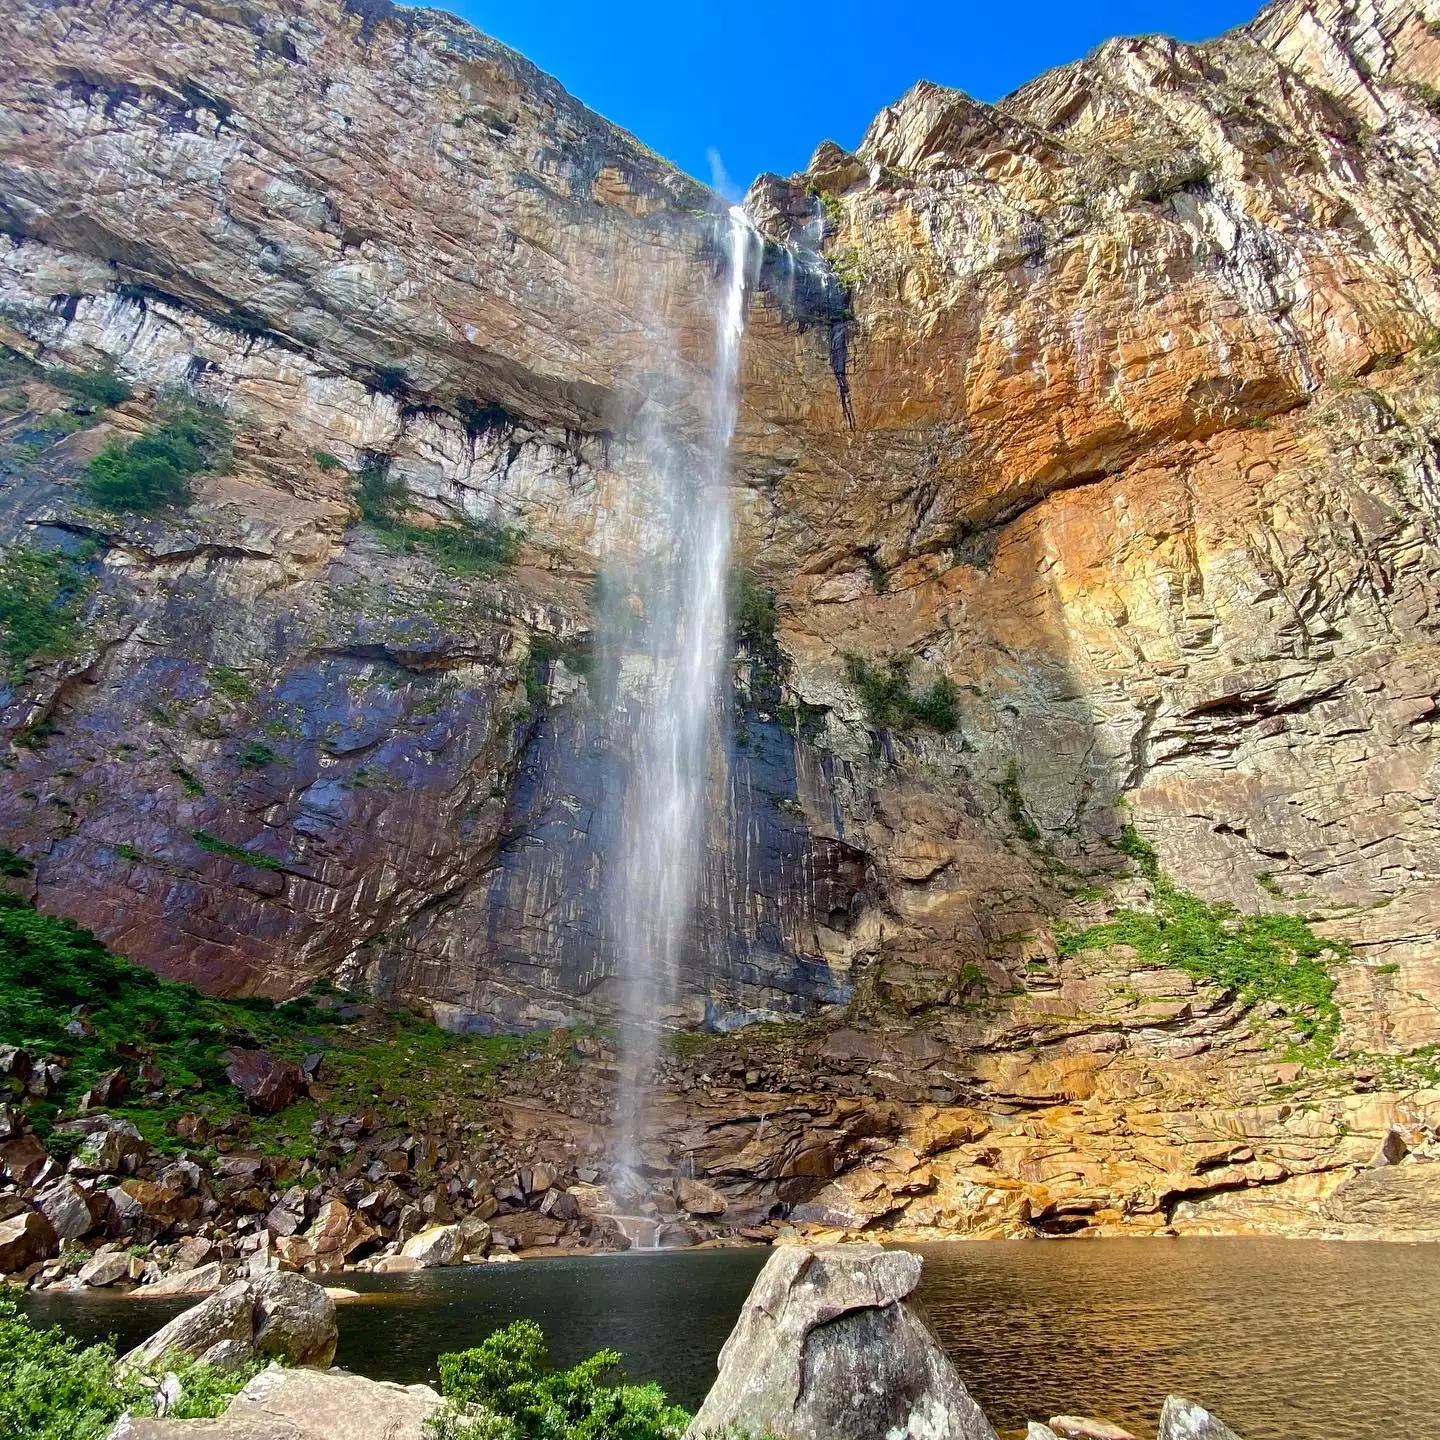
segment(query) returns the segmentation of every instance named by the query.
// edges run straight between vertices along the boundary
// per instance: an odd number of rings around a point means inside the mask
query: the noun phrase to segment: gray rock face
[[[1172,1395],[1165,1400],[1160,1419],[1157,1440],[1242,1440],[1238,1435],[1222,1422],[1201,1407],[1178,1396]]]
[[[174,1421],[126,1418],[111,1433],[110,1440],[178,1440],[203,1436],[218,1440],[422,1440],[424,1420],[440,1406],[440,1397],[426,1385],[406,1386],[345,1374],[271,1368],[252,1379],[231,1403],[224,1416],[214,1420]]]
[[[720,1356],[719,1376],[687,1431],[688,1440],[734,1425],[803,1440],[995,1440],[994,1432],[927,1326],[904,1301],[918,1284],[922,1262],[915,1255],[864,1245],[809,1248],[787,1246],[777,1250],[762,1271]]]
[[[262,1355],[300,1366],[326,1366],[332,1361],[339,1335],[333,1302],[323,1288],[295,1274],[277,1273],[230,1285],[175,1318],[124,1357],[125,1364],[146,1367],[159,1363],[172,1350],[201,1361],[233,1363]]]

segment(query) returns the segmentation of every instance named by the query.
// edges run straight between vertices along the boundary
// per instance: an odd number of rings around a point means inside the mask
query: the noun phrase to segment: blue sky
[[[735,192],[764,169],[786,173],[803,168],[816,144],[825,137],[853,147],[875,113],[923,77],[992,102],[1050,67],[1076,59],[1112,35],[1163,32],[1189,40],[1205,39],[1253,17],[1259,0],[1031,0],[1030,4],[927,0],[740,0],[486,0],[454,0],[442,6],[513,47],[560,80],[571,93],[695,177],[711,181],[710,152],[718,154]]]

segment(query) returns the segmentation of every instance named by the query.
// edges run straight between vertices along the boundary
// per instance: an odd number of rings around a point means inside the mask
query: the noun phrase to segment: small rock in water
[[[1050,1427],[1039,1422],[1031,1421],[1027,1425],[1026,1440],[1060,1440],[1055,1432]]]
[[[1132,1433],[1117,1425],[1088,1417],[1063,1415],[1051,1417],[1048,1427],[1063,1440],[1137,1440]]]
[[[1160,1419],[1157,1440],[1242,1440],[1239,1436],[1221,1421],[1203,1408],[1176,1395],[1170,1395],[1164,1403]]]

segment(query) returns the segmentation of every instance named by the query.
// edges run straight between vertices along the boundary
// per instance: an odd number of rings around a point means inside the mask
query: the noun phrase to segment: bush
[[[461,575],[493,575],[517,558],[520,536],[517,531],[493,523],[467,520],[446,525],[422,526],[405,519],[410,509],[407,490],[402,481],[390,477],[387,457],[372,457],[361,470],[355,496],[364,522],[394,551],[427,554],[439,567]]]
[[[0,1435],[12,1440],[100,1440],[127,1408],[141,1415],[153,1413],[152,1392],[137,1375],[116,1374],[114,1343],[106,1342],[84,1347],[55,1328],[39,1330],[21,1315],[14,1297],[0,1292]],[[222,1413],[235,1393],[261,1368],[255,1364],[224,1373],[207,1366],[167,1357],[163,1368],[174,1371],[181,1383],[181,1397],[168,1414],[175,1419],[210,1418]]]
[[[0,561],[0,648],[9,661],[10,680],[19,682],[29,661],[61,658],[75,652],[82,637],[79,622],[84,600],[94,582],[83,566],[94,549],[71,552],[16,546],[6,551]]]
[[[130,385],[108,368],[88,371],[57,369],[46,373],[45,378],[56,387],[80,399],[92,402],[98,406],[107,407],[122,403],[133,396]]]
[[[958,694],[953,683],[946,677],[938,678],[928,690],[916,693],[910,690],[908,678],[913,657],[896,653],[877,666],[855,655],[846,655],[844,659],[847,677],[860,693],[869,722],[873,728],[906,731],[920,724],[945,735],[958,727]]]
[[[231,429],[218,410],[192,402],[183,402],[171,405],[162,412],[162,423],[131,442],[114,440],[89,463],[84,484],[92,500],[108,509],[133,513],[149,513],[190,501],[190,479],[199,472],[224,470],[230,462]]]
[[[547,1346],[539,1326],[523,1319],[491,1335],[478,1348],[440,1356],[441,1389],[449,1404],[431,1427],[431,1434],[442,1440],[571,1440],[678,1440],[690,1418],[683,1409],[669,1404],[658,1384],[628,1385],[619,1371],[620,1355],[604,1350],[566,1371],[551,1370]]]

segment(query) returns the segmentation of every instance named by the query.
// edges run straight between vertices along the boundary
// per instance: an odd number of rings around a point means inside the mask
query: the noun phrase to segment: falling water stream
[[[645,1086],[656,1056],[659,1023],[675,997],[683,942],[694,901],[704,839],[711,739],[725,654],[727,581],[730,541],[727,456],[736,421],[736,383],[752,264],[759,250],[754,229],[742,209],[731,209],[723,231],[724,272],[715,298],[715,351],[707,430],[699,447],[678,445],[673,436],[661,435],[653,446],[660,528],[642,583],[648,651],[647,679],[640,706],[625,711],[637,728],[630,743],[634,764],[625,798],[618,880],[612,904],[612,932],[623,990],[622,1081],[617,1111],[611,1190],[628,1210],[644,1199],[640,1150]],[[653,1242],[654,1226],[628,1226],[636,1243]]]

